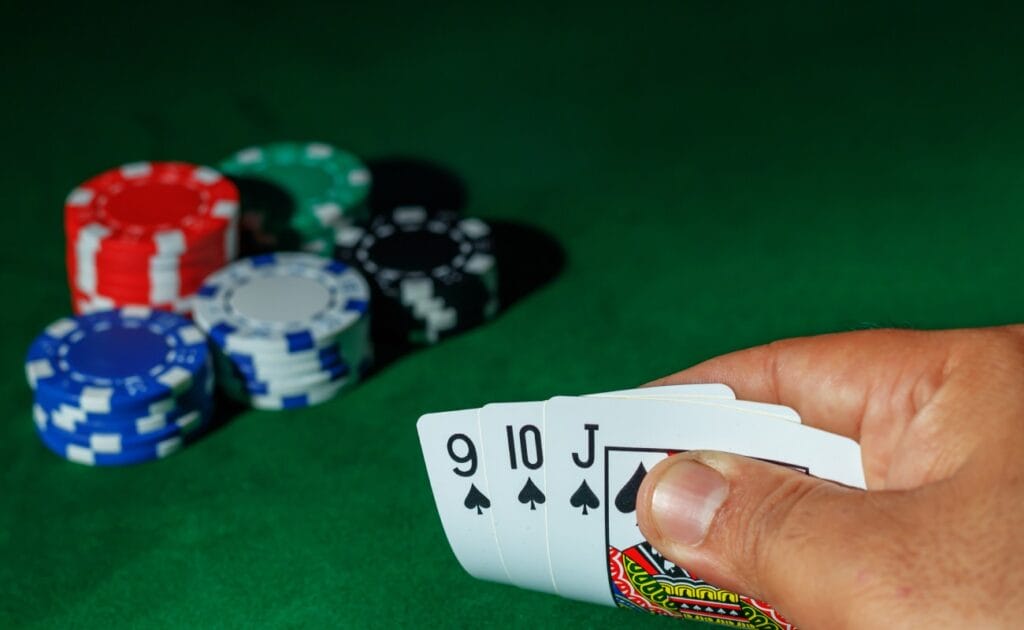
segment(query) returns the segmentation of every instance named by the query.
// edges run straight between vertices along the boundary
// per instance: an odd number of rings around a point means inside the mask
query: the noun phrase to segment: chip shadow
[[[535,226],[511,220],[486,218],[491,229],[498,274],[499,309],[497,317],[557,277],[565,266],[565,251],[553,236]],[[373,214],[388,212],[399,206],[423,206],[429,211],[452,210],[465,214],[468,200],[467,189],[460,176],[450,169],[429,160],[408,156],[391,156],[366,161],[374,180],[368,203]],[[290,194],[269,182],[255,178],[232,177],[240,191],[243,213],[248,210],[248,222],[241,231],[240,251],[243,256],[279,251],[298,249],[299,235],[284,230],[296,209]],[[374,363],[363,378],[371,378],[399,358],[425,347],[412,345],[392,328],[371,317]],[[196,439],[202,440],[250,409],[218,390],[216,411],[211,423]]]
[[[238,189],[240,206],[239,253],[240,258],[280,251],[293,251],[301,249],[301,238],[299,233],[291,227],[293,217],[297,211],[295,201],[291,194],[273,182],[261,178],[251,177],[229,176]]]
[[[466,188],[461,178],[453,171],[429,160],[408,156],[387,156],[366,161],[373,180],[368,202],[371,212],[375,214],[388,212],[399,206],[422,206],[429,211],[450,210],[460,212],[465,209],[468,199]]]
[[[239,416],[251,410],[250,407],[236,400],[224,392],[219,383],[213,394],[214,400],[213,412],[207,424],[199,431],[188,438],[189,445],[201,442],[211,435],[218,432],[231,423]]]
[[[552,235],[532,225],[500,219],[487,220],[492,228],[497,260],[499,283],[499,299],[502,311],[507,309],[555,279],[563,270],[566,260],[565,252],[561,245]]]

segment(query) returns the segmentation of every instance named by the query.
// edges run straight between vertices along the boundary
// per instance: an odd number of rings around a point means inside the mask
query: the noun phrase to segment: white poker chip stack
[[[369,288],[363,277],[347,264],[306,253],[289,252],[262,255],[240,260],[209,276],[196,294],[193,311],[196,324],[213,339],[218,382],[230,396],[258,409],[291,409],[322,403],[357,381],[373,358],[369,334]]]

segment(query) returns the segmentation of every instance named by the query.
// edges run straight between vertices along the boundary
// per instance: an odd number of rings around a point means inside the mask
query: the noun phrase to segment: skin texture
[[[849,489],[777,466],[719,452],[690,452],[664,460],[648,474],[637,498],[641,531],[664,555],[713,584],[768,601],[800,629],[962,627],[1019,627],[1019,612],[1024,601],[1024,326],[930,332],[877,330],[786,340],[718,357],[651,384],[722,382],[734,387],[738,398],[788,405],[799,411],[805,424],[853,438],[861,444],[868,491]],[[687,491],[713,488],[721,483],[711,501],[689,509]],[[690,522],[693,514],[703,515],[709,526],[704,530]]]

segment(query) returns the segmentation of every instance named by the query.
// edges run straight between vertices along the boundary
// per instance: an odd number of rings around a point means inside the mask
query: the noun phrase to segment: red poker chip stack
[[[124,165],[100,174],[72,190],[65,202],[66,263],[74,310],[79,313],[131,305],[142,305],[190,313],[190,300],[206,277],[235,258],[238,238],[239,192],[231,181],[213,168],[177,162],[139,162]]]

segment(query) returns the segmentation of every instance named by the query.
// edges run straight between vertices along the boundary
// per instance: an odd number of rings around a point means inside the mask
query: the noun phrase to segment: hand
[[[740,398],[787,405],[799,411],[805,424],[852,438],[860,442],[868,492],[847,488],[774,465],[720,452],[688,452],[662,461],[646,478],[638,496],[639,525],[648,540],[667,557],[712,584],[767,601],[801,629],[962,627],[979,628],[1019,627],[1024,597],[1024,326],[932,332],[878,330],[787,340],[719,357],[660,380],[656,384],[719,382],[732,386]]]

